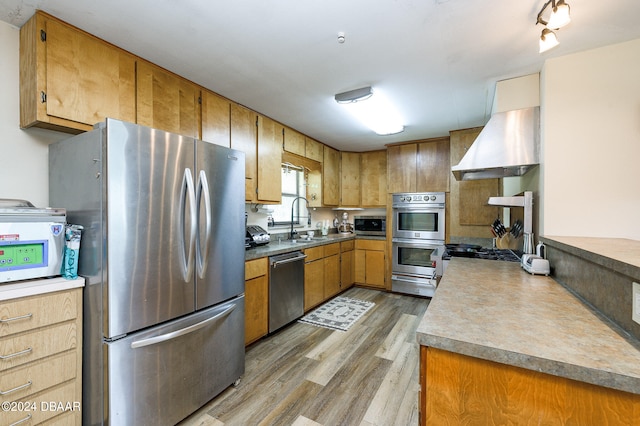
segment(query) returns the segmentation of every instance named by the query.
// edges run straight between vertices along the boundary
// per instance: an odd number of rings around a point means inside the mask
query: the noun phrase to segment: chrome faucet
[[[290,239],[292,240],[294,239],[294,235],[297,235],[297,231],[296,233],[293,228],[294,222],[293,223],[294,213],[294,206],[296,201],[300,199],[303,199],[306,203],[307,210],[308,214],[308,219],[307,223],[310,227],[311,223],[311,216],[309,204],[308,200],[304,197],[299,196],[301,197],[297,197],[292,201],[291,214],[291,226]]]

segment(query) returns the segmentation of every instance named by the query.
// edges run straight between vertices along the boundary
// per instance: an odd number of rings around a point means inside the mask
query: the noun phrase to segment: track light
[[[546,25],[542,32],[539,43],[539,52],[542,53],[551,49],[559,44],[556,35],[552,30],[556,30],[565,26],[571,21],[570,14],[570,6],[563,0],[548,0],[543,6],[537,15],[536,24]],[[542,16],[546,9],[551,4],[551,11],[548,22]]]
[[[559,29],[569,24],[571,20],[570,15],[570,9],[569,5],[564,2],[564,0],[559,0],[553,8],[548,23],[546,24],[547,28],[552,29]]]
[[[546,28],[544,28],[541,35],[539,45],[539,53],[545,52],[557,46],[559,43],[556,36],[554,32]]]
[[[370,86],[341,93],[335,95],[336,102],[343,105],[347,110],[363,124],[379,135],[389,135],[399,133],[403,131],[404,127],[402,119],[389,100],[378,90],[374,93]]]

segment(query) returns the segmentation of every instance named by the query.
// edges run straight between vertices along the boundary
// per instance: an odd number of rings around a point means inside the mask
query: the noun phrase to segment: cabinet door
[[[201,124],[202,128],[201,133],[201,139],[219,145],[227,147],[231,146],[230,140],[231,126],[231,102],[228,100],[212,92],[206,90],[202,90],[201,97]]]
[[[145,61],[137,60],[137,123],[146,126],[199,139],[199,104],[200,88],[192,83],[159,67]]]
[[[341,273],[340,268],[340,258],[339,254],[335,254],[323,259],[324,269],[324,300],[328,299],[339,293],[341,289],[340,284]]]
[[[305,157],[305,136],[302,134],[290,128],[286,127],[284,129],[284,141],[283,146],[285,151],[293,153]]]
[[[340,205],[345,206],[360,206],[360,184],[361,180],[360,167],[360,153],[342,152],[341,155],[341,177],[340,181],[341,189],[341,201]]]
[[[401,145],[389,146],[387,151],[388,155],[388,193],[407,192],[416,192],[417,155],[417,144],[407,144]]]
[[[450,161],[449,138],[436,139],[432,141],[419,143],[417,146],[417,165],[416,188],[417,192],[449,192],[449,185],[451,172],[450,167]]]
[[[306,137],[305,140],[305,157],[321,163],[323,162],[323,144],[313,139]]]
[[[231,107],[231,148],[239,150],[245,153],[245,199],[248,203],[257,201],[256,189],[257,187],[257,130],[256,123],[257,117],[256,113],[246,108],[232,102]]]
[[[344,290],[354,285],[354,277],[355,273],[354,268],[354,250],[349,250],[341,253],[341,290]]]
[[[269,118],[258,115],[258,169],[257,192],[257,198],[259,202],[276,203],[281,203],[282,199],[282,174],[281,176],[283,126]]]
[[[339,191],[339,186],[340,176],[339,171],[340,155],[338,151],[327,146],[324,146],[323,153],[323,204],[327,206],[338,206],[340,194]]]
[[[136,120],[135,59],[132,55],[78,29],[63,23],[41,12],[37,12],[20,30],[20,63],[21,127],[38,126],[75,133],[79,131],[90,130],[92,126],[108,117],[132,122]]]
[[[492,237],[489,226],[499,214],[499,207],[487,205],[487,201],[490,196],[498,196],[500,191],[501,179],[486,179],[470,181],[458,181],[453,178],[450,182],[450,212],[448,226],[450,236],[458,236],[488,238]],[[482,129],[476,128],[450,132],[450,164],[457,165]]]
[[[304,308],[305,312],[318,305],[324,301],[324,259],[320,259],[305,263],[304,290]]]
[[[354,277],[356,283],[366,283],[366,250],[356,249],[354,252]]]
[[[385,256],[383,251],[375,251],[367,250],[365,257],[365,276],[366,274],[365,284],[373,286],[383,288],[385,287]]]
[[[264,275],[245,281],[245,346],[268,334],[268,277]]]
[[[386,206],[387,185],[387,151],[373,151],[371,152],[365,152],[361,154],[361,206],[366,207],[382,207]]]

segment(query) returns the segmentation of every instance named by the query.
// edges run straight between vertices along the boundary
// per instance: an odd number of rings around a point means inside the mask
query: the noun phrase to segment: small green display
[[[36,266],[40,266],[43,264],[44,250],[44,244],[40,243],[26,243],[22,244],[0,245],[0,270],[5,269],[23,269]]]

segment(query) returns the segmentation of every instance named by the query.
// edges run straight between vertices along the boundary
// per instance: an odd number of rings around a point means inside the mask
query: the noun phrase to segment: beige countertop
[[[545,236],[540,239],[546,244],[552,246],[556,246],[576,255],[629,276],[640,276],[640,241],[621,238],[572,237],[550,236]]]
[[[276,238],[266,245],[246,250],[245,253],[245,260],[251,260],[263,257],[271,256],[317,246],[356,239],[356,235],[352,233],[348,234],[330,234],[326,236],[315,237],[312,241],[301,240],[298,242],[294,242],[284,239],[279,242]],[[357,239],[371,239],[384,241],[386,237],[364,236],[357,235]]]
[[[0,301],[9,300],[22,297],[37,295],[76,288],[84,287],[85,279],[81,277],[72,280],[61,277],[27,280],[8,283],[0,284]]]
[[[417,330],[417,337],[419,344],[466,355],[633,393],[640,394],[640,342],[616,330],[615,325],[581,302],[566,289],[550,277],[530,275],[521,269],[518,263],[453,257]]]

